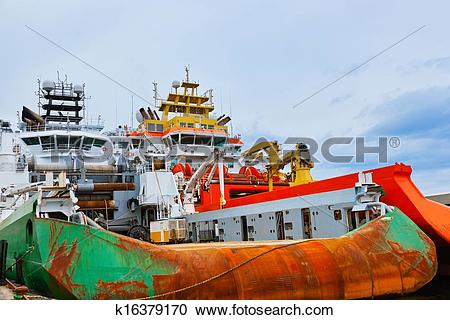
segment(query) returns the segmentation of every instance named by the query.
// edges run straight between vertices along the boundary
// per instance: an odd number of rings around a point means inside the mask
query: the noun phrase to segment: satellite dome
[[[43,90],[47,91],[49,93],[55,89],[55,85],[53,81],[49,80],[44,80],[42,84],[42,86]]]
[[[172,87],[176,89],[180,87],[180,82],[176,80],[175,79],[172,83]]]
[[[83,86],[79,84],[75,84],[74,87],[74,93],[79,94],[83,93]]]

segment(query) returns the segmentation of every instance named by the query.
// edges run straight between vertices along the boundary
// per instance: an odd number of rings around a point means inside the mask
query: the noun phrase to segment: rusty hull
[[[52,297],[74,299],[133,299],[138,298],[161,299],[355,299],[409,293],[417,290],[431,280],[436,273],[437,265],[434,243],[405,215],[397,209],[395,211],[375,220],[344,236],[332,239],[317,239],[298,241],[287,241],[175,245],[171,246],[158,246],[90,227],[48,219],[33,218],[36,250],[25,265],[25,278],[28,285]]]

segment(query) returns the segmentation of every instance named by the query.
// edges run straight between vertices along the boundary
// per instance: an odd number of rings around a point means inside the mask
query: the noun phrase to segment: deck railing
[[[32,132],[47,131],[54,130],[75,131],[98,132],[99,132],[104,128],[103,124],[87,125],[64,124],[60,123],[62,124],[49,124],[29,126],[28,125],[24,126],[21,127],[21,129],[27,132]]]

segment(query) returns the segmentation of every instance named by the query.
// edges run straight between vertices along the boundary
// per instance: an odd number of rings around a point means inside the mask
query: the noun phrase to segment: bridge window
[[[224,137],[215,137],[214,140],[214,145],[216,146],[220,146],[224,145],[226,138]]]
[[[82,149],[86,151],[87,151],[91,150],[92,144],[94,140],[94,138],[86,137],[83,138],[83,142]]]
[[[194,136],[190,135],[181,135],[181,139],[180,143],[183,144],[193,144],[194,142]]]
[[[197,136],[195,140],[196,140],[196,144],[201,145],[210,145],[211,143],[211,137],[209,136]]]
[[[39,137],[31,137],[29,138],[22,138],[22,140],[23,140],[25,144],[30,145],[38,145],[40,144]]]
[[[98,147],[102,147],[105,143],[107,141],[100,139],[94,139],[94,141],[93,146]]]
[[[82,137],[76,136],[71,136],[70,139],[70,149],[79,149],[81,144],[81,141]]]
[[[177,144],[179,140],[179,135],[177,134],[173,134],[175,135],[171,135],[172,143]]]
[[[141,140],[139,139],[132,139],[132,144],[134,149],[139,148],[139,147]]]
[[[41,139],[42,149],[45,150],[51,150],[55,149],[55,141],[54,136],[43,136],[39,139]]]
[[[57,136],[56,138],[58,149],[65,150],[69,149],[68,148],[69,141],[69,137],[67,136]]]
[[[118,142],[119,148],[123,149],[127,149],[129,144],[129,142],[127,141],[120,141]]]

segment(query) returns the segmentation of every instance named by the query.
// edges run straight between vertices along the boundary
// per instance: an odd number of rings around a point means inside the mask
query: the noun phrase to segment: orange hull
[[[393,212],[373,221],[351,233],[335,239],[318,239],[299,241],[267,243],[230,243],[195,245],[180,245],[164,247],[159,250],[152,249],[152,260],[177,266],[174,274],[154,276],[155,295],[150,298],[167,299],[355,299],[414,292],[432,279],[437,270],[435,247],[432,241],[408,218],[397,209]]]

